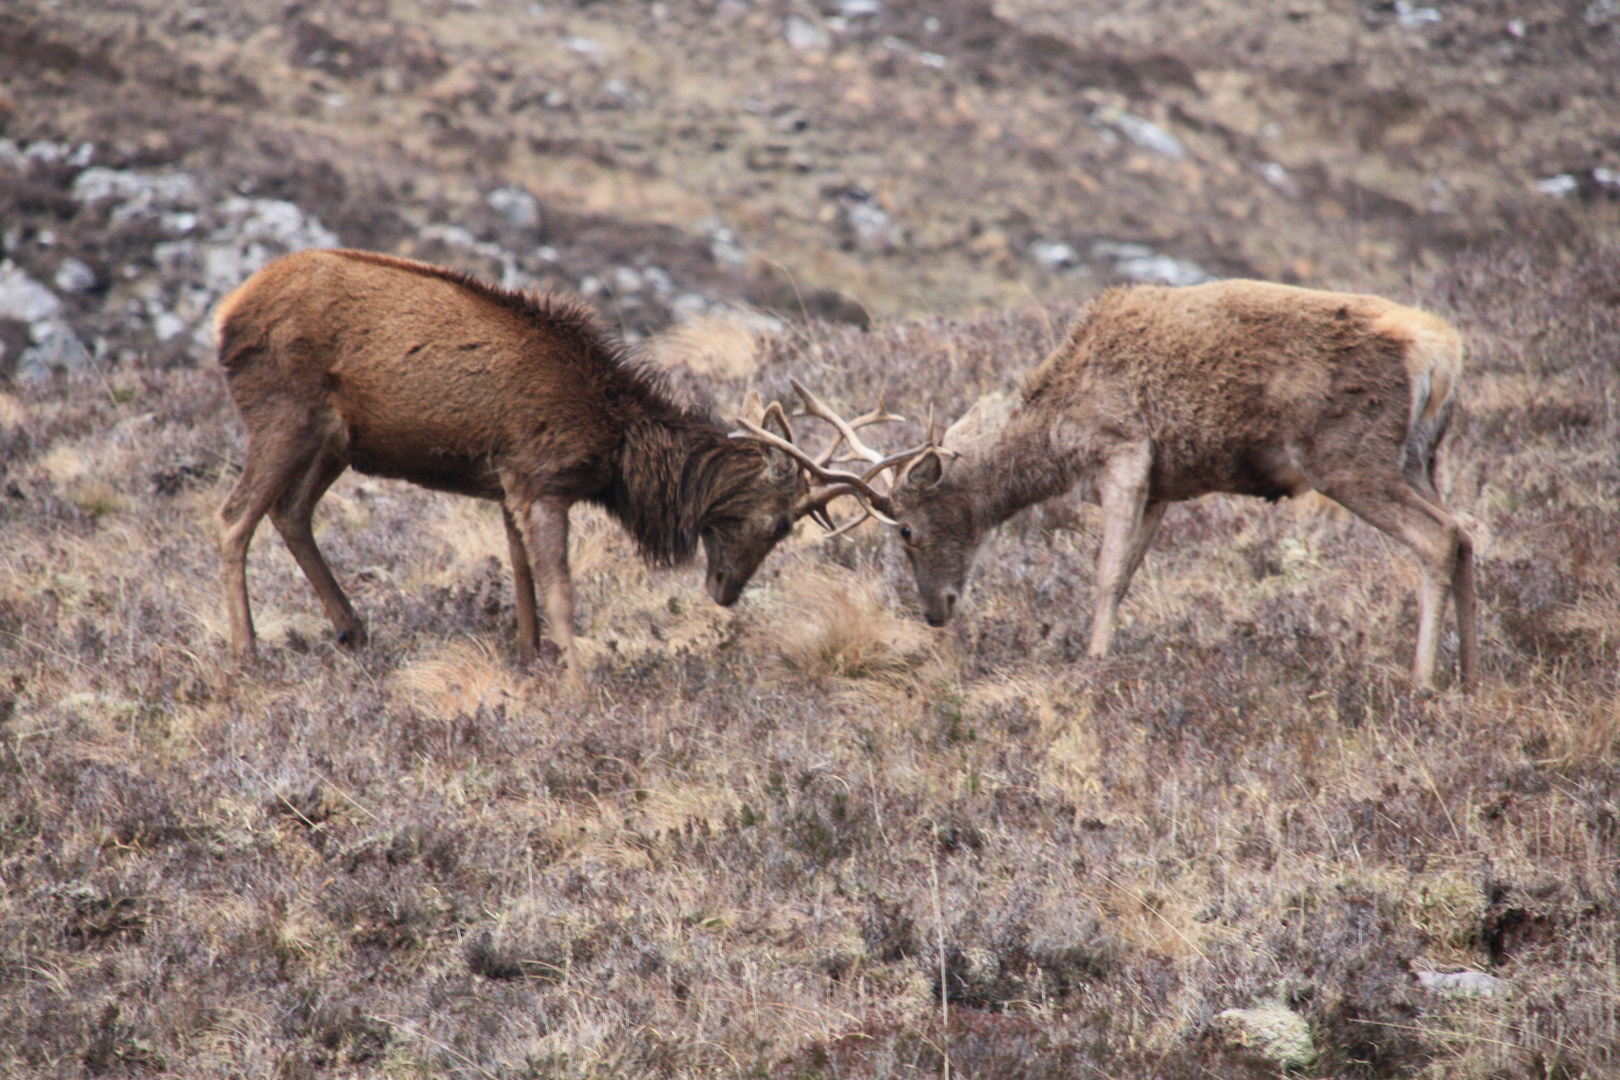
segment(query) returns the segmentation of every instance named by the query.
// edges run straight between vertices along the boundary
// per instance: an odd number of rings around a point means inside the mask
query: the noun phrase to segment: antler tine
[[[865,521],[873,517],[871,510],[863,505],[862,511],[857,515],[853,516],[842,524],[825,532],[822,539],[831,539],[846,533]]]
[[[788,454],[798,461],[815,477],[822,482],[823,487],[808,493],[801,502],[800,513],[810,513],[822,507],[833,498],[843,494],[854,494],[872,514],[887,523],[894,523],[878,506],[887,506],[888,498],[872,487],[864,477],[844,470],[832,469],[820,464],[799,446],[767,430],[746,418],[738,417],[735,421],[744,431],[733,433],[734,438],[744,433]]]
[[[887,413],[880,399],[877,409],[852,421],[845,420],[827,406],[796,379],[790,379],[790,384],[800,396],[805,406],[804,415],[814,416],[833,425],[843,441],[848,443],[855,455],[869,462],[875,462],[883,458],[883,454],[863,443],[855,433],[856,428],[879,422],[903,421],[904,417]],[[828,464],[840,443],[836,439],[820,456],[822,465]]]
[[[796,443],[796,435],[791,424],[789,416],[779,401],[772,401],[764,410],[759,422],[761,426],[767,423],[773,415],[780,421],[789,441]]]

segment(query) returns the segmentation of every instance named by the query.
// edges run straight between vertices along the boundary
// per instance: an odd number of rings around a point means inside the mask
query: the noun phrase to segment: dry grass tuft
[[[753,376],[759,366],[762,352],[758,334],[746,319],[736,315],[704,315],[687,321],[657,336],[648,343],[647,350],[652,361],[668,369],[683,366],[705,377],[730,380],[743,380]]]
[[[865,680],[892,683],[905,679],[932,646],[932,637],[916,620],[895,615],[879,601],[877,587],[869,582],[810,571],[789,580],[774,605],[769,633],[785,666],[812,679]]]
[[[391,683],[407,698],[433,715],[448,717],[473,715],[482,709],[515,703],[527,693],[528,681],[505,662],[496,648],[487,642],[457,642],[449,645],[432,658],[410,663],[392,676]]]

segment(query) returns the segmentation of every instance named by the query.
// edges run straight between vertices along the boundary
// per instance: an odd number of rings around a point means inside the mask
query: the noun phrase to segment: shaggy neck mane
[[[763,466],[760,449],[750,443],[731,439],[718,422],[686,413],[675,419],[664,418],[635,421],[626,430],[615,481],[600,501],[630,534],[647,560],[659,565],[676,565],[692,560],[705,525],[715,520],[743,516],[745,496]]]

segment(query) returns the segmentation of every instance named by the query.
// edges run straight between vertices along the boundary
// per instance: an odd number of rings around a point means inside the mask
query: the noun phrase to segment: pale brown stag
[[[676,403],[655,372],[630,359],[578,301],[499,289],[458,273],[408,260],[355,251],[310,250],[272,262],[223,299],[214,318],[219,358],[249,437],[243,475],[218,512],[222,569],[234,652],[251,656],[256,646],[245,573],[248,548],[258,522],[268,513],[326,609],[341,643],[363,644],[366,631],[315,543],[311,522],[316,503],[345,468],[501,503],[516,586],[519,657],[527,663],[541,647],[534,578],[544,593],[548,630],[569,669],[575,670],[572,587],[568,566],[568,510],[581,499],[601,505],[626,528],[646,558],[661,565],[688,562],[700,541],[708,552],[707,589],[716,603],[732,605],[762,560],[797,520],[850,488],[847,483],[808,484],[791,455],[751,437],[739,438],[715,418]],[[791,437],[777,409],[777,429]]]
[[[1076,488],[1102,506],[1103,528],[1089,656],[1107,655],[1120,602],[1169,503],[1218,491],[1278,499],[1319,490],[1409,548],[1421,567],[1419,634],[1410,676],[1420,689],[1433,688],[1441,621],[1450,596],[1457,610],[1460,682],[1472,681],[1478,655],[1471,539],[1441,502],[1434,483],[1435,449],[1447,426],[1461,369],[1462,345],[1456,331],[1436,316],[1376,297],[1305,289],[1252,281],[1224,281],[1183,288],[1141,286],[1111,290],[1089,305],[1068,337],[1027,379],[1022,399],[998,430],[976,435],[962,425],[904,456],[889,497],[871,500],[871,507],[892,518],[914,570],[925,617],[933,626],[946,623],[962,593],[972,558],[985,532],[1025,507]]]

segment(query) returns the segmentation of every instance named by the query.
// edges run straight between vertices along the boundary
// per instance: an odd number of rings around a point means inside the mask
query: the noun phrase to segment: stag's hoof
[[[336,634],[336,639],[339,644],[348,648],[355,649],[362,647],[368,643],[368,634],[364,625],[358,623],[352,626],[338,630]]]

